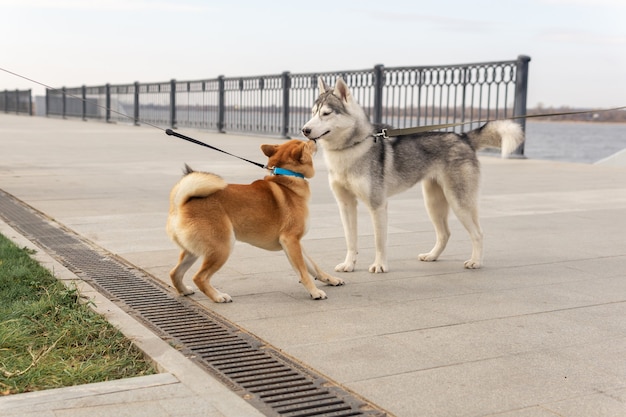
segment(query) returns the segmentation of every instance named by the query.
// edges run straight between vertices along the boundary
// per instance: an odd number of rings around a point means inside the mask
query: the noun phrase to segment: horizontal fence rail
[[[33,115],[33,110],[32,95],[31,90],[5,90],[0,92],[0,112]]]
[[[72,117],[138,124],[145,122],[161,127],[180,128],[184,127],[229,132],[249,133],[287,137],[301,137],[301,128],[310,116],[312,106],[318,94],[318,78],[322,77],[328,85],[334,85],[337,76],[344,77],[358,103],[363,106],[374,124],[384,124],[399,128],[425,125],[489,120],[525,115],[529,57],[521,55],[516,60],[458,65],[386,68],[382,65],[364,70],[301,74],[281,73],[283,74],[246,77],[220,77],[210,80],[146,83],[53,89],[46,91],[46,114],[50,116]],[[473,129],[479,123],[472,123],[455,129],[459,131]],[[517,121],[525,128],[524,118]],[[523,147],[516,152],[523,153]]]

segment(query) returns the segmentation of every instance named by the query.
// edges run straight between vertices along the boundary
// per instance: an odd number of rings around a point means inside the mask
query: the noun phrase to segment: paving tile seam
[[[370,339],[373,337],[382,337],[391,336],[442,329],[458,327],[476,324],[502,321],[516,318],[538,316],[569,311],[581,310],[590,308],[622,304],[626,303],[626,300],[622,301],[618,301],[585,305],[573,307],[536,312],[513,315],[461,322],[442,325],[424,327],[407,330],[392,332],[362,335],[357,337],[351,337],[337,340],[338,342],[342,341],[351,341],[365,339]],[[291,345],[290,349],[312,346],[324,345],[325,342],[318,343],[298,344]],[[564,347],[577,346],[581,344],[572,344]],[[246,320],[250,322],[263,319],[256,319],[254,320]]]
[[[445,369],[451,369],[460,366],[475,364],[486,363],[496,360],[510,358],[521,357],[528,355],[539,353],[547,353],[556,351],[552,348],[542,348],[544,349],[527,350],[523,351],[471,360],[460,361],[442,365],[415,369],[402,372],[397,372],[386,374],[379,374],[370,378],[353,379],[345,382],[346,385],[357,384],[370,381],[375,381],[380,379],[396,377],[402,375],[408,375],[434,371]],[[594,389],[587,394],[574,396],[570,398],[560,399],[554,403],[587,396],[591,396],[595,394],[605,394],[605,392],[598,392],[597,389]],[[620,392],[626,388],[626,384],[603,391],[610,392]],[[562,347],[566,348],[585,345],[583,342],[577,344],[567,345]]]
[[[597,389],[593,389],[588,393],[584,394],[574,395],[554,401],[544,402],[535,405],[535,407],[539,407],[553,413],[557,416],[561,417],[562,415],[553,410],[551,407],[552,406],[574,400],[581,399],[589,398],[597,395],[601,395],[616,401],[623,404],[623,400],[619,397],[611,394],[612,393],[622,392],[626,387],[626,385],[620,388],[603,390]],[[530,408],[529,406],[524,408]]]
[[[527,313],[504,316],[462,322],[435,326],[431,326],[412,330],[384,333],[380,333],[381,336],[388,335],[393,335],[413,332],[418,331],[430,330],[444,328],[482,323],[504,320],[521,317],[540,316],[540,315],[557,313],[567,311],[572,311],[604,306],[622,304],[626,303],[626,300],[621,300],[619,301],[615,301],[602,303],[590,304],[572,307],[568,307],[557,309],[540,311]]]

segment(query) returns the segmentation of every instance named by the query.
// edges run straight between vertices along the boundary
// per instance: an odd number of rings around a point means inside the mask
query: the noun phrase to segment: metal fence
[[[162,127],[180,128],[184,127],[215,130],[221,132],[241,132],[288,137],[301,135],[300,129],[310,116],[311,108],[318,94],[318,77],[323,77],[327,84],[334,85],[337,76],[342,76],[351,88],[353,94],[369,115],[372,122],[388,124],[397,128],[434,124],[475,121],[525,115],[526,104],[529,57],[520,55],[516,60],[458,65],[386,68],[382,64],[366,70],[300,74],[283,74],[233,78],[221,76],[216,79],[193,81],[171,81],[159,83],[141,83],[46,90],[46,115],[98,119],[114,122],[148,123]],[[459,129],[467,130],[476,127],[473,123]],[[524,128],[524,119],[519,121]]]
[[[0,112],[33,115],[33,110],[32,97],[31,90],[5,90],[0,92]]]

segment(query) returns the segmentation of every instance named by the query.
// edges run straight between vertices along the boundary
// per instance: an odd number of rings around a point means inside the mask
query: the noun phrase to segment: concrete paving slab
[[[542,407],[553,412],[558,416],[579,415],[584,415],[592,417],[620,417],[624,415],[624,403],[626,403],[626,390],[603,392],[547,404]]]
[[[216,305],[197,292],[192,299],[380,406],[397,416],[556,416],[579,417],[613,415],[625,405],[626,371],[621,364],[626,350],[626,290],[623,277],[626,266],[626,166],[576,164],[530,160],[505,160],[481,156],[482,172],[481,221],[485,236],[485,268],[474,272],[461,268],[470,251],[469,237],[456,220],[451,216],[452,239],[438,263],[418,262],[417,254],[429,250],[435,238],[418,188],[390,200],[389,274],[371,274],[366,270],[374,255],[372,229],[368,213],[359,207],[359,259],[355,273],[341,274],[348,284],[342,287],[323,287],[330,299],[319,302],[310,301],[282,253],[271,253],[240,244],[214,282],[235,299],[230,305]],[[167,273],[177,260],[177,250],[164,233],[168,190],[179,178],[183,163],[221,174],[230,182],[249,182],[262,176],[263,172],[229,157],[175,141],[152,128],[0,115],[0,141],[11,149],[11,154],[0,153],[0,187],[167,283]],[[304,241],[308,253],[329,273],[344,256],[343,234],[336,204],[328,186],[323,158],[319,154],[315,159],[317,174],[310,182],[312,189],[310,231]],[[186,133],[249,159],[261,160],[260,143],[280,143],[279,139],[191,131]]]

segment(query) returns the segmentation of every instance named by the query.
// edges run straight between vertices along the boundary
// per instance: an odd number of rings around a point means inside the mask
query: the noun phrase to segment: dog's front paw
[[[424,254],[419,254],[418,257],[420,261],[429,262],[433,262],[437,260],[438,258],[438,257],[433,255],[430,253],[422,253]]]
[[[179,293],[184,296],[188,296],[194,294],[194,290],[191,287],[185,286],[184,285],[183,289],[184,290]]]
[[[335,286],[340,286],[345,284],[344,280],[341,279],[330,275],[325,273],[321,273],[316,279],[321,281],[328,285]]]
[[[345,285],[345,281],[342,279],[331,276],[330,277],[330,278],[326,283],[332,286],[340,286]]]
[[[348,263],[344,262],[339,264],[335,267],[335,271],[340,272],[351,272],[354,270],[355,266],[355,262]]]
[[[369,270],[370,273],[384,273],[388,271],[388,268],[386,264],[378,263],[375,262],[374,264],[370,265]]]
[[[211,297],[214,302],[219,303],[228,303],[232,302],[232,299],[228,294],[219,292],[213,297]]]
[[[325,292],[316,288],[315,291],[314,291],[310,293],[311,297],[315,300],[320,300],[327,299],[327,296]]]
[[[339,264],[335,267],[335,271],[340,272],[350,272],[354,271],[356,263],[357,257],[357,253],[352,251],[348,251],[345,258],[344,262],[343,262]]]
[[[464,262],[464,268],[469,269],[477,269],[481,268],[481,264],[480,261],[476,261],[476,260],[471,259]]]

